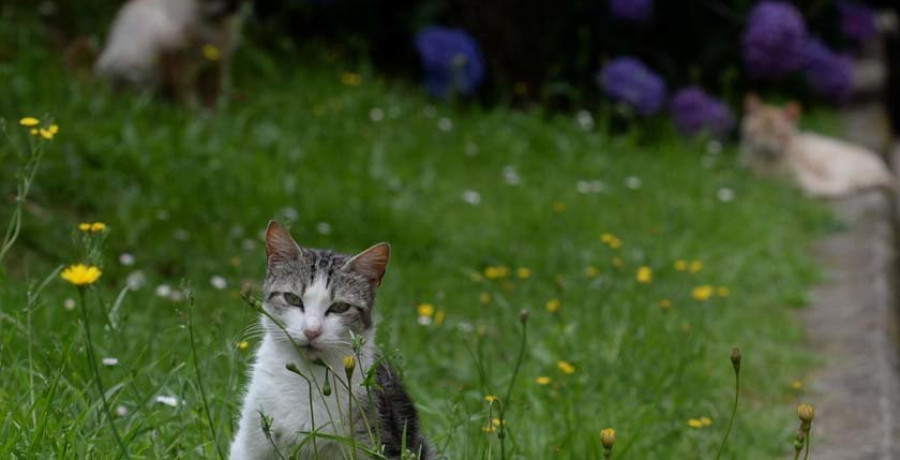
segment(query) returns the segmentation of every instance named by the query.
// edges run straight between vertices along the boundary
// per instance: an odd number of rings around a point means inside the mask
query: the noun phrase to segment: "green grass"
[[[289,67],[275,63],[292,57],[243,51],[234,87],[241,92],[215,115],[109,93],[98,84],[65,76],[34,35],[12,28],[20,49],[0,64],[0,112],[14,141],[28,136],[15,122],[23,115],[55,118],[62,130],[50,144],[24,217],[24,231],[5,264],[0,303],[0,457],[111,458],[116,451],[87,362],[79,311],[62,307],[76,289],[54,278],[29,312],[25,292],[59,266],[79,259],[75,225],[86,220],[109,224],[101,282],[87,290],[94,344],[99,357],[118,357],[119,365],[99,369],[112,406],[128,409],[115,423],[133,456],[155,458],[211,458],[230,441],[253,351],[236,347],[241,340],[260,341],[251,331],[255,316],[236,295],[240,285],[262,280],[265,253],[258,237],[271,217],[288,223],[300,244],[353,252],[383,240],[392,242],[393,256],[378,302],[378,345],[387,352],[396,352],[430,438],[451,458],[499,458],[498,438],[481,430],[488,422],[487,394],[504,395],[519,344],[519,311],[529,310],[529,344],[508,412],[508,449],[515,458],[599,458],[601,428],[615,427],[617,459],[713,458],[730,414],[733,383],[729,353],[734,344],[743,349],[743,399],[724,458],[767,459],[788,452],[799,393],[789,388],[814,364],[791,306],[802,304],[816,273],[806,249],[827,220],[821,210],[787,187],[753,178],[737,167],[736,151],[728,145],[720,155],[708,155],[703,144],[682,141],[666,130],[609,137],[600,128],[586,131],[570,116],[432,105],[415,89],[365,73],[361,87],[342,86],[343,64],[305,60]],[[155,296],[155,287],[165,283],[175,288],[186,282],[195,292],[194,335],[213,428],[207,421],[191,350],[185,303]],[[17,162],[10,146],[0,147],[3,196],[0,223],[9,218]],[[418,325],[416,305],[430,302],[447,317],[442,325]],[[704,284],[729,287],[731,296],[692,300],[691,289]],[[472,275],[501,264],[513,270],[509,278],[473,282]],[[127,276],[139,269],[148,279],[143,289],[121,293]],[[695,275],[674,270],[676,259],[701,260],[704,268]],[[603,181],[605,192],[582,194],[576,187],[579,180]],[[123,297],[114,329],[103,319],[120,292]],[[652,283],[637,284],[634,274],[642,264],[653,268]],[[710,427],[693,430],[686,421],[703,415],[713,419]],[[522,179],[518,186],[507,185],[502,171],[510,165]],[[623,239],[618,251],[600,242],[605,231]],[[153,402],[158,394],[185,400],[176,408]],[[217,291],[208,282],[213,274],[227,278],[229,288]],[[716,194],[724,186],[736,192],[733,202],[721,202]],[[553,315],[543,308],[549,299],[560,299],[562,308]],[[477,206],[462,200],[467,189],[481,194]],[[117,259],[125,251],[134,255],[135,266],[125,267]],[[576,367],[570,376],[556,368],[561,359]],[[515,268],[529,267],[532,277],[518,280]],[[385,114],[379,123],[369,118],[375,107]],[[641,179],[641,188],[625,187],[631,176]],[[551,377],[551,385],[537,385],[537,376]],[[453,123],[449,132],[438,128],[445,118]],[[672,301],[668,312],[658,306],[662,298]],[[589,265],[598,268],[595,278],[584,274]],[[485,291],[492,297],[488,306],[479,301]]]

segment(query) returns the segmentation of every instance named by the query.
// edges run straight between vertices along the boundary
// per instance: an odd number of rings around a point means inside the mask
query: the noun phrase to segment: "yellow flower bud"
[[[616,431],[612,428],[608,428],[601,430],[600,435],[601,441],[605,449],[612,449],[615,443],[616,439]]]
[[[814,407],[808,404],[802,404],[798,407],[797,411],[799,419],[807,426],[812,423],[815,413]]]

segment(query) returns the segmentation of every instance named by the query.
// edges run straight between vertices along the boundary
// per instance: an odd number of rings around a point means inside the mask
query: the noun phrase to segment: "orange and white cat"
[[[128,0],[119,11],[111,28],[101,55],[95,65],[95,72],[109,81],[116,87],[133,87],[160,92],[166,98],[180,102],[195,93],[207,107],[214,105],[220,93],[228,61],[236,46],[239,32],[241,6],[245,0]]]
[[[881,188],[891,190],[895,187],[895,177],[875,152],[845,141],[799,130],[796,124],[802,111],[797,103],[791,102],[782,107],[762,103],[758,97],[752,94],[745,97],[745,113],[742,123],[743,163],[756,173],[789,176],[810,196],[833,198],[847,196],[855,193]]]

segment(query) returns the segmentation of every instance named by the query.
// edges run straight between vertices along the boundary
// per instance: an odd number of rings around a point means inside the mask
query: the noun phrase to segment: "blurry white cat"
[[[196,92],[207,106],[214,105],[220,91],[228,61],[236,45],[239,29],[239,13],[244,0],[129,0],[119,11],[111,28],[101,55],[95,65],[95,72],[108,80],[116,87],[126,86],[159,91],[167,98],[181,102],[190,94]]]
[[[742,124],[743,162],[756,173],[783,175],[793,178],[808,195],[820,197],[840,197],[863,191],[880,188],[892,190],[896,179],[877,154],[865,148],[837,139],[798,130],[797,123],[801,110],[797,103],[791,102],[783,107],[763,104],[756,95],[750,94],[745,98],[745,114]]]

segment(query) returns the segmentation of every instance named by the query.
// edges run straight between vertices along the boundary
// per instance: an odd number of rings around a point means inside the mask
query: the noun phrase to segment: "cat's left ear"
[[[344,268],[353,270],[367,278],[376,289],[380,285],[390,258],[390,244],[383,242],[375,245],[356,255],[345,264]]]

